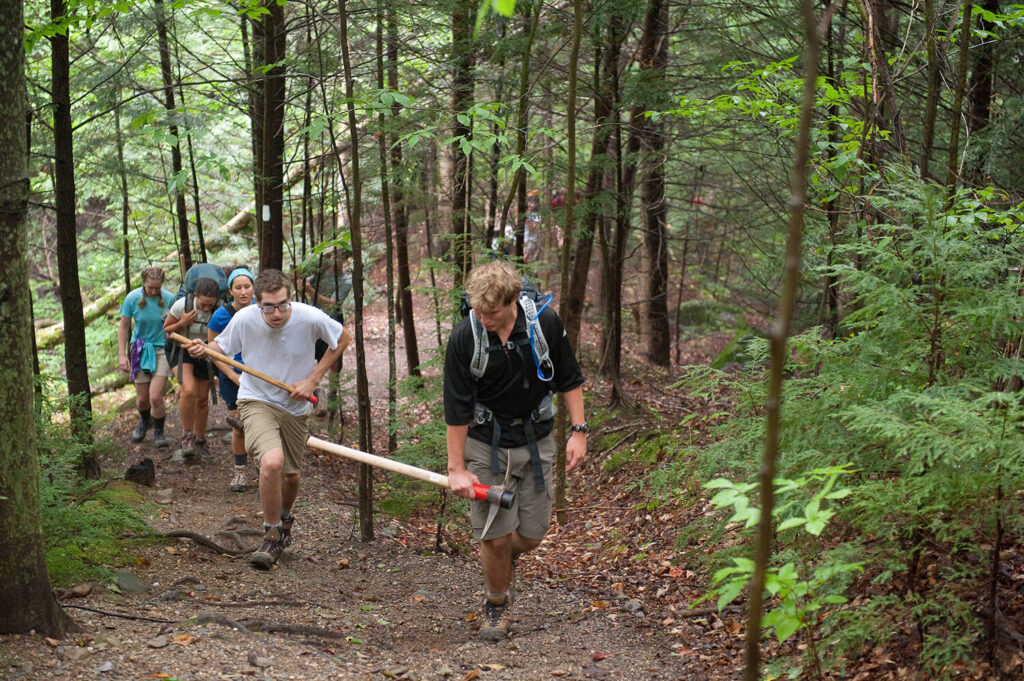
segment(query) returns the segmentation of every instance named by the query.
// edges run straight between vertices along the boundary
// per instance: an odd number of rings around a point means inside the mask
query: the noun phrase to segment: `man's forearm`
[[[465,469],[465,445],[468,434],[468,425],[456,426],[448,425],[446,428],[446,435],[448,459],[447,469],[449,474]]]
[[[586,419],[585,414],[582,386],[577,387],[564,393],[563,394],[570,420],[570,425],[578,425],[584,423]]]

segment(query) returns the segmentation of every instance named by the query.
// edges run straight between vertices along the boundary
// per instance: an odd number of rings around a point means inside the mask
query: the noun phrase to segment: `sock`
[[[488,591],[485,597],[491,604],[496,605],[502,605],[506,603],[508,595],[508,592],[497,593],[493,593]]]
[[[140,408],[139,412],[142,422],[148,425],[151,421],[151,410],[141,410]]]
[[[236,466],[246,467],[247,463],[247,457],[246,453],[241,455],[234,455],[234,462]]]
[[[164,427],[165,419],[167,417],[161,417],[159,418],[154,418],[153,423],[155,430],[159,431],[163,431]]]

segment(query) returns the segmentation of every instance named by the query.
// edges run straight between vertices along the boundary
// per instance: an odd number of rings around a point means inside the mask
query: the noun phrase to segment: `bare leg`
[[[182,391],[179,406],[179,410],[181,425],[183,432],[190,432],[194,430],[197,397],[196,396],[197,382],[194,376],[192,364],[186,363],[182,363],[180,380],[181,378]]]
[[[265,523],[272,525],[279,524],[281,520],[282,496],[283,489],[282,470],[284,455],[283,449],[279,447],[265,452],[260,459],[260,499]]]
[[[153,376],[148,384],[143,384],[148,392],[147,399],[151,409],[151,414],[153,418],[164,418],[166,415],[166,410],[164,396],[168,378],[164,376]]]
[[[203,379],[194,379],[195,393],[195,409],[193,419],[193,429],[197,437],[205,437],[208,422],[209,412],[209,393],[210,381]]]
[[[152,381],[148,383],[136,383],[136,401],[137,409],[141,412],[151,410],[150,387],[152,385]],[[156,376],[152,378],[155,380]]]
[[[527,538],[514,531],[511,535],[482,541],[480,548],[480,555],[486,589],[490,593],[499,594],[508,591],[511,578],[511,559],[513,555],[520,555],[530,551],[539,546],[542,540]]]
[[[281,481],[281,504],[280,508],[292,509],[294,503],[298,493],[300,478],[300,473],[295,473],[291,474],[283,474]]]
[[[244,437],[244,431],[233,428],[232,433],[231,447],[233,456],[243,456],[246,454]],[[237,409],[229,412],[233,417],[240,419],[239,411]]]

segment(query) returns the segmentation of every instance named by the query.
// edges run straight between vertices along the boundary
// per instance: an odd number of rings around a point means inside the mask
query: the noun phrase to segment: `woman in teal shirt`
[[[120,309],[121,317],[118,329],[118,346],[119,368],[128,373],[136,388],[136,404],[141,418],[130,436],[133,442],[142,442],[148,429],[152,426],[154,443],[157,448],[164,448],[169,446],[164,434],[165,413],[164,394],[170,370],[163,348],[165,342],[163,320],[174,299],[174,295],[162,288],[165,275],[161,268],[152,266],[143,269],[141,274],[143,286],[130,292],[123,302]]]

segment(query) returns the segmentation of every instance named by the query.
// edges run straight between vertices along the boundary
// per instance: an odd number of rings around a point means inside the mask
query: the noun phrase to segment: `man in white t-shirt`
[[[259,274],[254,285],[256,304],[238,311],[217,339],[206,344],[196,340],[188,349],[192,357],[202,357],[208,349],[230,356],[240,352],[247,365],[292,386],[290,392],[272,385],[247,373],[242,374],[237,401],[244,428],[246,448],[259,465],[260,478],[259,486],[265,533],[263,544],[249,559],[254,568],[269,570],[292,539],[293,507],[298,491],[302,458],[308,437],[310,410],[308,399],[330,366],[335,363],[351,340],[351,335],[343,325],[313,306],[291,301],[291,283],[279,270],[266,269]],[[318,362],[313,358],[316,340],[327,342],[329,349]]]

